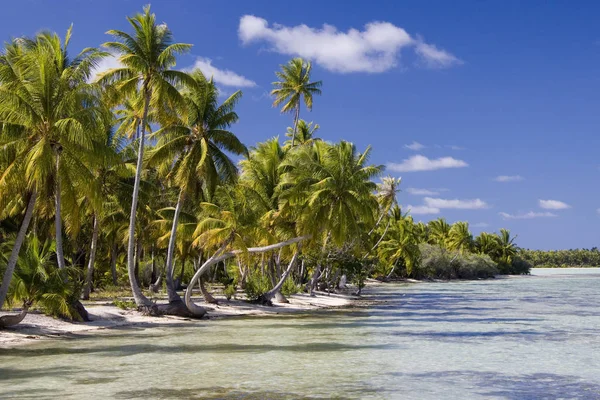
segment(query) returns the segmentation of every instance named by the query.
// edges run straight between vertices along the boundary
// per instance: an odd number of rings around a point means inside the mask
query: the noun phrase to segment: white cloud
[[[336,27],[326,24],[319,28],[310,27],[304,24],[290,27],[278,24],[269,25],[267,20],[251,15],[243,15],[240,20],[238,35],[242,43],[263,42],[267,43],[273,51],[283,54],[308,58],[330,71],[343,73],[360,72],[379,73],[397,66],[400,50],[412,47],[427,67],[447,67],[461,63],[455,56],[432,45],[426,44],[419,38],[413,38],[403,29],[387,22],[373,22],[366,24],[363,31],[352,28],[346,32],[338,31]]]
[[[478,223],[470,224],[471,227],[476,228],[484,228],[489,226],[489,224],[484,222],[482,222]]]
[[[444,157],[436,159],[430,159],[422,155],[416,155],[404,160],[400,163],[388,163],[387,166],[391,171],[402,172],[427,171],[450,168],[457,168],[466,167],[469,165],[464,161],[448,157]]]
[[[523,214],[511,214],[503,212],[498,213],[505,219],[527,219],[540,218],[557,217],[557,215],[550,212],[536,212],[530,211],[530,212]]]
[[[426,147],[426,146],[422,144],[415,141],[414,141],[410,144],[404,145],[405,148],[415,151],[418,151]]]
[[[465,150],[465,147],[463,147],[455,145],[448,145],[450,146],[445,146],[453,150]]]
[[[410,194],[420,196],[430,196],[439,195],[439,191],[436,191],[427,189],[411,188],[407,188],[406,191]]]
[[[459,65],[463,63],[460,59],[445,50],[439,49],[434,45],[428,44],[419,39],[418,40],[416,46],[416,52],[427,66],[431,68],[446,68],[455,65]]]
[[[444,209],[482,209],[489,208],[488,204],[480,199],[479,198],[475,199],[464,200],[456,199],[445,199],[437,198],[425,197],[424,200],[426,206],[435,208]]]
[[[417,206],[408,205],[405,207],[411,214],[416,215],[437,214],[441,213],[439,208],[431,207],[425,206],[427,205]]]
[[[539,202],[539,206],[544,209],[547,209],[558,210],[571,208],[571,206],[561,201],[555,200],[541,200],[540,198]]]
[[[509,182],[514,182],[523,181],[524,179],[522,176],[518,175],[509,176],[507,175],[502,175],[495,178],[494,177],[494,181],[499,182],[504,182],[502,183]]]
[[[101,59],[97,66],[93,68],[92,73],[88,81],[88,82],[92,82],[96,80],[100,74],[111,69],[118,68],[122,68],[123,64],[118,60],[117,56],[111,54]]]
[[[199,57],[191,68],[186,68],[186,70],[200,69],[207,78],[211,78],[212,77],[215,83],[226,86],[239,87],[253,87],[257,86],[255,82],[230,70],[220,69],[213,65],[211,59]]]

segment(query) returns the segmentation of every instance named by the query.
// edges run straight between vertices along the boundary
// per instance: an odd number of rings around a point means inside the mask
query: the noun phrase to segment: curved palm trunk
[[[300,107],[300,103],[298,103],[295,113],[294,124],[292,140],[292,147],[296,146],[295,145],[295,142],[297,130],[297,127],[299,119]]]
[[[175,210],[169,243],[168,248],[166,264],[166,280],[167,290],[169,302],[177,301],[181,301],[180,297],[177,293],[174,285],[173,276],[173,268],[174,252],[176,241],[176,236],[178,221],[184,197],[183,192],[180,192]],[[183,271],[183,264],[182,269]]]
[[[18,324],[24,319],[28,312],[29,307],[30,307],[29,303],[25,303],[21,311],[18,315],[9,315],[1,316],[0,319],[0,328],[3,328],[13,326]]]
[[[145,95],[143,117],[141,123],[141,134],[139,140],[138,158],[137,160],[130,216],[130,223],[129,228],[127,260],[128,272],[130,284],[135,302],[138,307],[148,307],[152,305],[151,301],[142,293],[135,276],[135,230],[137,206],[139,195],[139,189],[143,163],[143,159],[145,131],[150,99],[150,93],[147,80],[144,84],[144,89]]]
[[[282,287],[295,266],[300,249],[298,249],[294,254],[286,270],[281,277],[278,283],[270,290],[266,293],[261,296],[260,301],[264,303],[268,303],[280,293]],[[286,300],[282,302],[288,302]],[[281,296],[285,299],[285,297]]]
[[[55,219],[56,249],[57,261],[59,269],[63,270],[65,267],[65,263],[63,250],[62,229],[61,206],[61,197],[60,174],[59,170],[60,160],[60,154],[56,151],[56,160],[55,203]]]
[[[206,310],[204,308],[197,305],[191,300],[192,289],[199,279],[201,275],[205,273],[211,266],[219,262],[223,261],[245,252],[241,250],[234,250],[226,253],[222,253],[230,242],[231,238],[223,243],[221,247],[198,269],[192,278],[185,293],[184,301],[190,312],[199,318],[206,314]],[[262,247],[247,248],[246,253],[262,253],[272,251],[310,238],[312,236],[301,236],[286,241]]]
[[[7,295],[10,284],[17,262],[20,249],[24,241],[33,213],[37,196],[37,191],[34,190],[31,195],[26,210],[25,215],[18,233],[5,271],[3,277],[2,284],[0,287],[0,310],[2,307]]]
[[[205,301],[206,302],[210,304],[218,304],[218,300],[212,296],[210,292],[206,289],[204,277],[200,276],[199,281],[199,285],[201,293]]]
[[[94,270],[94,266],[97,247],[98,234],[99,230],[99,224],[97,216],[94,216],[93,229],[92,239],[91,244],[90,255],[87,272],[85,285],[82,296],[82,300],[89,300],[92,285]]]

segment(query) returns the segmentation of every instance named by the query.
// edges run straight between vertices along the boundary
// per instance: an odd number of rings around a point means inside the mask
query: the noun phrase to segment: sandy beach
[[[42,340],[49,340],[67,337],[74,337],[112,328],[132,326],[141,327],[150,327],[161,326],[188,321],[206,322],[217,319],[239,316],[275,316],[279,314],[285,314],[344,307],[366,301],[365,297],[359,297],[348,294],[341,294],[318,292],[316,296],[312,297],[304,293],[288,296],[289,303],[278,303],[271,307],[255,304],[241,300],[227,300],[219,297],[219,305],[206,305],[198,298],[194,299],[209,311],[207,317],[201,320],[195,320],[173,316],[166,316],[156,317],[145,315],[134,310],[123,310],[107,301],[85,302],[84,304],[89,314],[91,321],[87,322],[72,322],[50,317],[36,311],[30,312],[20,324],[0,331],[0,349],[23,345]],[[2,315],[12,313],[3,311]]]

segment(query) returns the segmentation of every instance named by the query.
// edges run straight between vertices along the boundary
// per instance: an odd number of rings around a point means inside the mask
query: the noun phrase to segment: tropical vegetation
[[[218,285],[228,299],[244,291],[248,299],[268,304],[296,292],[336,291],[344,281],[354,282],[359,294],[368,277],[464,279],[492,277],[499,273],[528,273],[530,255],[519,250],[508,230],[473,237],[466,222],[447,223],[443,218],[424,223],[403,212],[397,200],[401,179],[383,176],[384,167],[370,162],[372,148],[361,149],[349,141],[329,142],[316,123],[300,119],[301,104],[311,110],[314,96],[321,94],[322,82],[311,80],[312,63],[297,57],[281,67],[273,86],[274,105],[294,116],[290,127],[281,131],[289,140],[273,137],[248,148],[236,134],[237,106],[243,95],[239,90],[224,99],[212,78],[199,70],[184,72],[176,68],[177,56],[190,50],[191,45],[176,42],[167,24],[159,24],[149,7],[129,19],[130,31],[109,30],[110,40],[99,49],[87,48],[72,58],[68,51],[71,28],[63,40],[56,33],[42,32],[31,38],[13,38],[0,53],[0,305],[35,305],[50,314],[73,319],[86,318],[78,298],[88,299],[94,293],[128,286],[136,306],[142,311],[200,317],[207,312],[191,298],[196,286],[207,303],[218,303],[213,291]],[[95,74],[100,60],[115,55],[122,66]],[[165,305],[154,301],[164,286],[169,301]]]

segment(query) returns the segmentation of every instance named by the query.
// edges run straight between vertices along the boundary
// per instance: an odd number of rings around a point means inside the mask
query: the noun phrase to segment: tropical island
[[[473,237],[466,222],[447,223],[443,217],[426,223],[418,222],[397,203],[401,179],[383,175],[385,167],[369,163],[371,148],[359,149],[349,141],[330,142],[315,122],[307,122],[301,109],[311,110],[324,85],[311,77],[311,62],[298,57],[279,67],[272,90],[273,106],[292,116],[284,140],[274,137],[248,147],[235,135],[236,107],[242,96],[241,90],[223,98],[213,80],[198,69],[189,72],[176,69],[177,55],[189,51],[192,45],[176,42],[168,26],[158,23],[149,6],[129,20],[130,31],[108,30],[111,39],[98,48],[87,48],[73,57],[68,52],[71,27],[64,38],[53,32],[42,32],[33,37],[19,37],[6,43],[0,57],[0,269],[2,276],[0,303],[4,309],[21,308],[21,312],[0,317],[2,328],[19,324],[31,307],[52,316],[75,321],[89,320],[84,301],[111,298],[114,304],[147,314],[202,318],[208,312],[191,297],[198,288],[205,306],[238,297],[257,304],[288,303],[286,297],[299,293],[333,293],[351,284],[358,296],[367,279],[488,279],[500,274],[527,274],[531,266],[506,229]],[[100,59],[116,56],[121,66],[95,74]],[[155,300],[166,290],[166,302]]]

